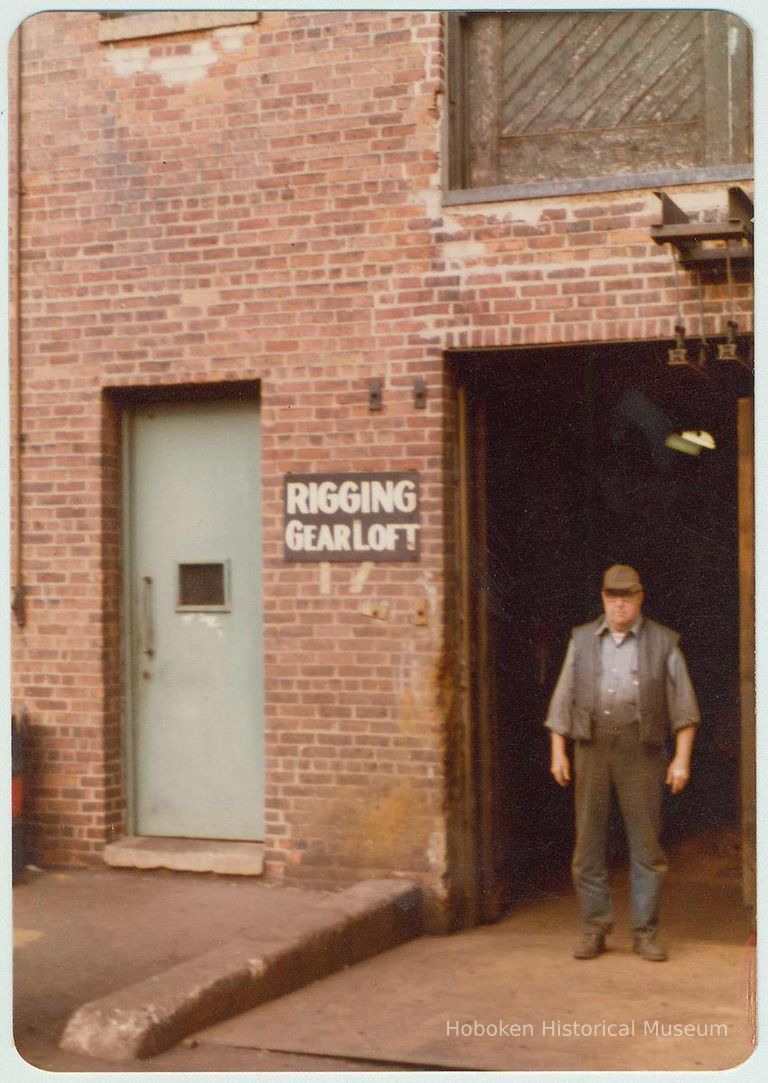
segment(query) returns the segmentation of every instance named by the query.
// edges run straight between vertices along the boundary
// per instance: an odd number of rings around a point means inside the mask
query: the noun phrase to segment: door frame
[[[446,725],[446,761],[448,796],[447,841],[452,928],[471,927],[500,916],[496,898],[488,893],[492,886],[492,802],[482,798],[490,793],[492,777],[488,684],[483,675],[487,671],[488,615],[475,587],[471,570],[472,546],[476,543],[479,513],[481,531],[485,523],[482,504],[476,499],[483,487],[471,484],[476,469],[484,470],[484,448],[479,449],[474,405],[462,376],[458,359],[446,358],[446,375],[452,424],[445,426],[451,442],[447,448],[446,518],[452,536],[446,550],[449,560],[445,581],[455,589],[456,606],[446,606],[446,657],[451,667]]]
[[[476,921],[492,921],[500,916],[504,908],[494,875],[494,830],[495,776],[492,752],[495,683],[490,680],[495,668],[491,652],[491,630],[487,591],[477,588],[487,582],[488,568],[486,478],[486,403],[469,395],[463,382],[459,388],[459,421],[461,528],[463,639],[463,655],[467,669],[464,702],[469,723],[465,738],[473,792],[474,830],[474,863],[477,885],[473,908]]]
[[[445,579],[458,593],[459,603],[455,613],[446,607],[446,655],[455,659],[453,708],[446,718],[449,778],[446,785],[449,796],[447,833],[455,923],[463,928],[499,919],[509,903],[493,878],[493,811],[482,798],[492,792],[493,772],[492,754],[494,695],[488,692],[489,667],[493,665],[489,643],[489,614],[485,592],[476,588],[471,572],[473,546],[483,549],[488,524],[484,488],[486,448],[479,447],[486,420],[484,403],[473,398],[463,371],[469,357],[482,351],[457,350],[445,353],[444,360],[450,410],[446,454],[446,520],[453,535],[446,550],[455,554]],[[754,911],[756,844],[755,807],[755,611],[754,398],[739,398],[737,412],[739,447],[737,489],[739,528],[739,656],[741,703],[740,776],[743,899]],[[567,351],[574,346],[549,344],[538,349]],[[500,347],[494,351],[514,355],[520,347]],[[485,568],[487,551],[480,553],[480,567]]]
[[[121,630],[120,643],[121,683],[123,691],[123,744],[126,814],[126,827],[129,834],[135,834],[136,814],[135,712],[134,664],[135,650],[133,639],[135,623],[132,606],[132,577],[134,558],[132,541],[133,497],[131,473],[133,434],[133,406],[123,410],[121,418],[121,538],[122,559],[121,594]]]
[[[742,891],[744,904],[755,914],[756,902],[756,849],[757,839],[756,816],[756,706],[755,611],[756,603],[755,526],[754,398],[739,398],[737,405],[738,447],[738,535],[739,557],[740,691],[741,720],[740,731],[740,788],[742,847]]]

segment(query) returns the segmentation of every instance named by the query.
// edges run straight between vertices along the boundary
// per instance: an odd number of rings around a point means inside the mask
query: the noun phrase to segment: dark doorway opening
[[[711,362],[705,372],[667,365],[667,342],[467,353],[452,359],[466,406],[470,605],[474,642],[483,648],[472,661],[477,771],[485,776],[475,778],[480,915],[490,920],[513,902],[568,883],[572,835],[572,791],[559,789],[549,775],[549,742],[542,725],[572,627],[599,614],[601,571],[614,562],[630,563],[639,569],[646,591],[645,613],[679,630],[705,722],[698,734],[691,782],[682,795],[664,799],[664,840],[670,850],[693,833],[738,825],[740,722],[739,685],[738,400],[752,396],[751,372],[736,363]],[[623,860],[623,833],[617,820],[611,842],[615,859]],[[690,431],[714,448],[691,443]]]

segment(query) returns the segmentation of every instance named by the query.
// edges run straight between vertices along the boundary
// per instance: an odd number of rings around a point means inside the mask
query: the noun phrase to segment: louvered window
[[[645,177],[648,183],[659,183],[667,174],[706,178],[712,172],[725,179],[751,162],[750,31],[740,18],[720,12],[685,10],[481,13],[451,17],[449,58],[452,126],[450,188],[476,189],[508,186],[528,188],[580,182],[574,188],[609,188],[620,177],[627,188],[633,177]]]

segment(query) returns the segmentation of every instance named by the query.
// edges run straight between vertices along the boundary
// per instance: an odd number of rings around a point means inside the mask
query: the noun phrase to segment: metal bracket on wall
[[[415,378],[413,384],[413,404],[415,408],[420,409],[426,408],[427,387],[426,382],[423,378]]]
[[[382,394],[383,382],[381,378],[373,378],[368,381],[369,397],[368,404],[370,411],[382,411]]]
[[[651,226],[651,237],[658,244],[671,244],[678,252],[680,265],[687,269],[697,269],[721,278],[727,260],[735,266],[750,267],[753,261],[753,225],[754,207],[751,199],[739,186],[728,188],[728,221],[693,221],[665,192],[655,192],[662,205],[662,222]]]
[[[11,610],[14,615],[19,626],[22,627],[26,624],[26,611],[25,600],[26,588],[22,585],[14,585],[12,589],[11,602]]]

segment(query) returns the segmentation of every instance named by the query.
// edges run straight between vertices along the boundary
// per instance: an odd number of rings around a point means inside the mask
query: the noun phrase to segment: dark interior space
[[[751,370],[745,365],[711,359],[704,370],[667,365],[667,342],[477,353],[460,357],[456,368],[468,402],[469,484],[472,503],[472,594],[487,614],[487,717],[483,739],[489,742],[492,784],[481,789],[480,800],[493,803],[483,818],[487,832],[494,894],[506,903],[567,883],[572,845],[572,787],[562,791],[549,775],[549,740],[542,724],[572,626],[599,615],[602,570],[616,561],[637,567],[646,591],[644,613],[679,630],[704,721],[697,736],[691,781],[682,795],[664,797],[664,844],[671,850],[690,834],[739,823],[739,640],[737,399],[751,396]],[[691,431],[712,436],[714,449],[684,442],[671,448],[667,438]],[[617,863],[624,860],[623,830],[616,815],[610,852]],[[739,350],[745,358],[752,344],[743,339]],[[474,464],[481,461],[484,469],[473,477]],[[485,533],[484,553],[477,547]]]

